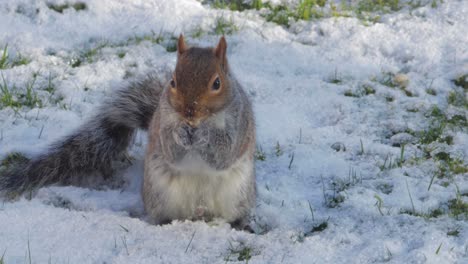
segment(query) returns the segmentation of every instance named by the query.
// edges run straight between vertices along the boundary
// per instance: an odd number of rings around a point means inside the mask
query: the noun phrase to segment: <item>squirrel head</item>
[[[169,90],[168,95],[170,104],[186,123],[193,127],[197,127],[204,119],[222,110],[228,102],[231,95],[231,91],[228,76],[228,68],[226,54],[227,44],[224,35],[219,41],[218,45],[214,48],[208,48],[188,47],[185,42],[182,33],[178,39],[177,52],[178,55],[176,67],[169,85]]]

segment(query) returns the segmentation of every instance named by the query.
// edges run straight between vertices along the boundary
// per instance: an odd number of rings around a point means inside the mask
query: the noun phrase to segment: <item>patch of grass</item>
[[[455,91],[451,91],[448,96],[447,98],[447,102],[452,105],[458,107],[463,107],[468,109],[468,101],[466,98],[465,94],[462,92]]]
[[[213,0],[212,7],[215,8],[219,9],[223,9],[227,8],[228,5],[226,4],[224,0],[215,0],[214,2]]]
[[[314,233],[321,232],[328,228],[328,220],[327,220],[313,226],[310,231],[304,233],[304,235],[305,237],[310,236]]]
[[[217,35],[230,35],[238,31],[238,27],[237,27],[232,19],[228,20],[222,16],[216,19],[215,24],[214,33]]]
[[[24,95],[24,100],[25,98],[23,105],[27,106],[32,108],[37,106],[41,108],[43,106],[42,104],[42,100],[38,98],[37,92],[36,91],[33,87],[36,81],[36,75],[34,75],[32,80],[27,83],[26,88],[26,92]]]
[[[324,7],[326,4],[328,0],[314,0],[319,7]]]
[[[438,107],[434,105],[430,110],[430,112],[425,116],[430,117],[440,120],[445,119],[445,115],[442,110]]]
[[[343,80],[342,79],[339,75],[338,73],[338,69],[336,67],[335,70],[333,74],[329,79],[328,82],[330,83],[337,84],[341,84]]]
[[[244,261],[248,262],[248,260],[250,260],[252,256],[252,249],[248,247],[244,247],[241,249],[232,253],[237,254],[238,254],[237,260],[240,261]]]
[[[5,79],[3,75],[2,76],[2,82],[0,85],[0,102],[2,105],[2,107],[10,107],[15,108],[20,107],[20,103],[17,102],[17,100],[14,95],[14,87],[11,87],[7,84]]]
[[[111,45],[106,41],[103,42],[98,44],[94,47],[87,49],[83,51],[77,56],[70,59],[69,63],[72,68],[80,67],[83,63],[92,63],[96,61],[96,57],[100,54],[102,49]]]
[[[386,95],[385,98],[386,101],[389,102],[393,102],[394,101],[394,97],[390,95]]]
[[[191,33],[191,37],[194,38],[201,38],[205,33],[203,29],[201,28],[203,27],[198,26],[200,27],[198,27]]]
[[[450,154],[449,154],[445,152],[440,152],[436,154],[435,153],[434,157],[439,160],[443,161],[448,162],[451,160]]]
[[[228,250],[229,250],[229,254],[225,258],[225,262],[232,261],[245,261],[245,263],[248,263],[251,258],[255,255],[258,255],[259,253],[255,251],[252,247],[248,246],[241,242],[238,246],[233,246],[231,242],[229,242],[230,246]]]
[[[420,217],[429,218],[436,218],[443,215],[447,213],[458,220],[468,219],[468,202],[464,201],[457,186],[456,194],[456,198],[448,201],[447,205],[448,211],[444,210],[441,208],[437,208],[427,213],[419,212],[413,209],[414,210],[400,210],[400,214],[407,214]],[[459,232],[457,229],[447,232],[447,235],[452,236],[458,236]]]
[[[288,27],[290,21],[318,19],[325,17],[335,16],[341,14],[335,8],[333,12],[328,12],[323,8],[326,4],[328,0],[301,0],[295,6],[285,5],[287,4],[272,5],[268,3],[263,4],[263,7],[267,9],[267,12],[261,14],[267,21],[271,22]]]
[[[324,183],[322,178],[322,185],[323,189],[324,201],[325,206],[330,208],[334,208],[338,206],[345,201],[345,196],[341,193],[343,193],[352,186],[357,184],[362,183],[362,176],[360,179],[357,174],[357,171],[352,168],[350,168],[347,179],[342,179],[338,178],[331,181],[329,189],[330,191],[326,193]]]
[[[378,12],[387,13],[391,11],[397,11],[401,9],[401,6],[399,0],[363,0],[359,1],[356,7],[356,11],[358,14],[362,14],[364,12]]]
[[[388,195],[389,194],[393,192],[393,188],[394,188],[392,184],[386,183],[383,183],[379,184],[375,187],[383,193]]]
[[[442,163],[439,166],[440,173],[440,177],[438,178],[442,178],[446,173],[443,172],[450,172],[454,174],[463,174],[468,172],[468,164],[464,164],[463,160],[459,158],[453,158],[449,153],[445,152],[439,152],[433,156]]]
[[[453,159],[448,163],[450,171],[455,174],[464,174],[468,172],[468,165],[463,163],[463,160],[461,159],[455,158],[457,159]]]
[[[242,8],[243,6],[241,1],[228,1],[220,0],[216,0],[213,2],[213,6],[214,8],[223,9],[229,9],[233,11],[240,11],[245,10]],[[232,3],[229,3],[230,2]]]
[[[443,187],[447,188],[450,184],[450,182],[448,181],[443,181],[443,183],[442,181],[440,185]]]
[[[212,8],[227,9],[240,12],[253,9],[260,10],[259,14],[264,17],[267,21],[288,27],[290,26],[290,22],[301,20],[309,21],[313,19],[320,19],[326,17],[349,17],[354,16],[361,20],[364,25],[368,25],[371,23],[376,23],[380,21],[380,15],[398,11],[405,6],[412,6],[413,3],[404,1],[394,0],[371,0],[341,1],[341,4],[337,4],[336,1],[320,0],[301,0],[294,3],[287,3],[273,4],[269,2],[264,2],[260,0],[253,0],[249,1],[241,0],[217,0],[213,1],[204,1],[211,3]],[[421,2],[418,6],[422,6]]]
[[[439,139],[444,131],[445,127],[445,123],[434,123],[436,124],[431,124],[427,129],[421,132],[419,136],[420,138],[420,143],[424,144],[428,144],[433,142]]]
[[[434,105],[426,115],[426,117],[431,119],[430,124],[426,130],[416,133],[416,135],[420,140],[420,144],[429,144],[435,141],[444,142],[450,145],[453,144],[453,137],[449,135],[444,137],[442,136],[447,127],[451,128],[455,128],[466,129],[468,126],[468,122],[465,116],[461,115],[455,115],[448,119],[441,109]]]
[[[4,69],[11,68],[18,66],[25,65],[29,64],[31,61],[30,59],[18,53],[16,57],[12,58],[10,58],[8,50],[8,45],[6,44],[1,52],[0,61],[0,69]]]
[[[468,173],[468,165],[462,159],[458,158],[454,158],[449,154],[445,152],[440,152],[434,155],[434,159],[438,161],[437,166],[437,170],[431,180],[429,187],[429,189],[433,181],[436,176],[440,179],[453,179],[454,175],[463,174]]]
[[[176,52],[177,50],[177,38],[173,36],[173,38],[172,36],[166,45],[166,51],[169,52]]]
[[[393,80],[395,76],[395,74],[391,72],[383,72],[381,77],[377,79],[376,77],[375,80],[376,80],[381,84],[388,87],[393,88],[397,87]]]
[[[162,28],[158,33],[151,31],[151,34],[147,34],[140,36],[135,35],[134,37],[129,38],[125,44],[125,45],[132,44],[139,44],[144,41],[148,41],[154,44],[159,44],[163,43],[165,39],[164,36]]]
[[[344,95],[348,97],[354,97],[359,98],[365,96],[371,95],[376,93],[376,90],[369,84],[362,84],[355,90],[357,91],[350,90],[352,89],[345,90]],[[339,81],[335,83],[340,83],[341,81],[340,79]]]
[[[364,95],[368,95],[375,94],[376,92],[375,88],[374,88],[369,84],[364,84],[360,86],[362,87],[361,88],[364,94]]]
[[[436,218],[443,215],[444,213],[443,209],[437,208],[429,212],[429,214],[425,217],[430,218]]]
[[[426,91],[427,94],[435,96],[437,95],[437,92],[432,88],[427,88]]]
[[[11,67],[13,67],[25,65],[29,64],[31,61],[32,60],[24,56],[19,53],[18,54],[11,62]]]
[[[448,145],[452,145],[453,143],[453,136],[449,135],[447,135],[447,136],[439,138],[438,141],[438,142],[445,143]]]
[[[406,214],[418,217],[421,217],[427,219],[440,217],[446,213],[440,208],[436,208],[436,209],[430,211],[426,213],[421,212],[417,211],[410,210],[404,209],[406,210],[400,210],[400,214]]]
[[[447,236],[453,236],[458,237],[459,233],[460,233],[459,230],[460,229],[453,229],[455,230],[451,230],[447,232]]]
[[[8,46],[7,43],[4,47],[2,52],[2,56],[0,58],[0,69],[5,69],[7,67],[8,61],[8,56],[9,58],[8,51]]]
[[[329,196],[327,200],[325,202],[326,207],[331,208],[335,208],[339,206],[339,204],[343,203],[345,201],[345,197],[341,194],[334,194],[333,196]]]
[[[457,198],[453,199],[448,202],[448,207],[451,215],[457,219],[467,219],[468,217],[468,203],[463,201],[461,197],[457,193]]]
[[[82,2],[78,2],[74,3],[69,3],[61,4],[47,3],[47,7],[50,9],[62,14],[64,10],[71,8],[75,9],[77,11],[82,11],[87,9],[87,7],[86,3]]]
[[[290,10],[289,6],[283,5],[276,5],[278,6],[270,7],[268,11],[264,16],[266,20],[266,21],[271,22],[288,27],[289,25],[290,18],[293,19],[294,17],[294,12]]]
[[[409,8],[410,6],[411,11],[413,11],[413,10],[424,6],[424,3],[420,0],[410,0],[408,3]],[[411,15],[411,12],[410,13]]]
[[[337,184],[332,183],[333,189],[333,193],[331,194],[327,193],[325,188],[325,184],[323,178],[324,177],[321,177],[322,185],[322,189],[323,193],[324,201],[325,206],[329,208],[333,208],[337,207],[340,203],[344,202],[345,198],[345,197],[337,192]]]
[[[217,0],[213,1],[212,6],[213,8],[222,9],[229,9],[233,11],[242,11],[250,9],[254,9],[259,10],[264,7],[262,0],[253,0],[248,2],[240,0],[230,0],[232,1],[226,0]]]
[[[409,97],[413,97],[414,95],[412,92],[405,89],[402,89],[402,90],[405,94],[405,95]]]
[[[452,116],[450,119],[447,120],[447,124],[448,124],[455,127],[464,128],[468,128],[468,122],[466,118],[466,116],[457,114],[459,115],[457,115]]]
[[[72,58],[69,63],[72,68],[75,68],[81,66],[82,62],[83,61],[79,58]]]
[[[87,5],[85,3],[81,2],[78,2],[72,5],[72,7],[77,11],[85,10],[87,9]]]
[[[453,80],[453,83],[457,86],[461,87],[466,90],[468,89],[468,74],[464,74]]]
[[[431,8],[437,8],[438,6],[438,1],[437,0],[432,0],[431,4]],[[439,1],[441,5],[443,2],[443,0],[442,0]]]
[[[309,20],[311,17],[311,13],[314,3],[314,1],[312,0],[301,0],[298,5],[296,17],[300,19],[307,20]]]
[[[265,161],[266,159],[266,155],[261,146],[259,146],[256,151],[254,155],[255,159],[261,161]]]
[[[119,51],[117,54],[117,56],[121,59],[125,57],[126,53],[125,51]]]
[[[385,157],[384,162],[383,164],[379,165],[380,170],[383,171],[390,170],[398,167],[398,163],[394,161],[392,155],[391,156],[390,154]]]
[[[281,156],[283,153],[283,151],[278,141],[275,147],[275,153],[277,157]]]
[[[10,107],[14,109],[17,109],[23,106],[26,106],[31,108],[38,107],[40,108],[43,107],[43,102],[39,97],[35,88],[34,88],[36,80],[37,75],[33,73],[33,76],[31,80],[27,82],[25,89],[19,89],[14,85],[10,87],[2,75],[2,82],[0,85],[0,103],[2,107]]]
[[[151,33],[140,35],[135,35],[121,42],[113,43],[107,40],[104,40],[96,44],[92,47],[84,50],[74,57],[70,59],[69,64],[73,67],[78,67],[82,65],[87,62],[90,63],[94,62],[96,60],[96,56],[100,54],[103,48],[107,47],[121,49],[115,54],[120,58],[124,58],[127,52],[124,50],[130,45],[138,45],[145,41],[155,44],[161,45],[170,51],[174,50],[177,38],[174,36],[174,32],[165,34],[162,29],[157,33],[152,30],[151,29]]]
[[[253,0],[251,4],[251,6],[257,10],[261,10],[259,9],[263,8],[263,4],[262,0]]]
[[[359,97],[357,94],[353,93],[354,92],[350,90],[346,90],[344,93],[344,96],[351,97]]]
[[[93,62],[95,57],[99,54],[102,49],[108,45],[107,41],[99,44],[95,47],[87,50],[83,53],[81,55],[82,58],[89,63],[91,63]]]
[[[341,1],[340,5],[338,7],[334,2],[330,2],[330,13],[332,17],[351,17],[353,9],[352,11],[351,5],[350,5],[345,1]]]
[[[445,116],[441,110],[436,106],[434,106],[431,111],[430,115],[431,121],[431,123],[427,129],[418,133],[418,135],[421,144],[428,144],[437,140],[440,139],[446,126],[446,120]]]

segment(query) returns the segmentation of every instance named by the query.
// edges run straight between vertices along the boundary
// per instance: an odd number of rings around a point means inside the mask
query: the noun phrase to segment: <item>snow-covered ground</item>
[[[45,150],[46,146],[80,126],[92,114],[103,99],[130,80],[150,72],[163,73],[175,65],[174,37],[183,32],[189,44],[203,46],[216,45],[219,35],[214,34],[222,19],[227,26],[228,56],[232,70],[248,92],[254,105],[257,124],[259,159],[256,164],[258,195],[252,225],[258,234],[233,230],[225,222],[176,222],[162,226],[149,225],[142,215],[140,187],[146,138],[143,132],[136,137],[131,153],[136,161],[123,173],[127,182],[120,190],[88,189],[69,186],[42,188],[32,200],[5,201],[0,203],[0,252],[5,264],[20,263],[222,263],[234,261],[260,263],[468,263],[468,176],[467,91],[451,81],[468,72],[468,0],[447,0],[433,8],[430,3],[382,15],[378,24],[353,17],[334,17],[308,21],[292,22],[289,28],[268,22],[260,15],[268,10],[248,10],[241,12],[217,9],[193,0],[84,0],[86,10],[64,9],[61,14],[48,7],[48,3],[64,4],[63,0],[1,0],[0,7],[0,55],[7,44],[9,66],[2,70],[0,84],[13,90],[23,105],[32,102],[30,107],[8,107],[0,101],[0,159],[14,150],[32,156]],[[440,121],[447,125],[432,142],[425,137]],[[32,87],[38,97],[31,101],[18,96],[25,93],[26,87]],[[19,58],[27,58],[27,63],[19,63]]]

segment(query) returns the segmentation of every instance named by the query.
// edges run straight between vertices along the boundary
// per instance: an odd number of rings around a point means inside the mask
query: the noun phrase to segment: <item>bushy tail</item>
[[[103,104],[96,115],[86,123],[77,131],[51,146],[47,152],[29,161],[10,166],[0,174],[0,192],[4,191],[7,195],[17,195],[50,184],[78,184],[86,181],[86,177],[97,172],[106,178],[112,175],[112,162],[122,156],[129,144],[136,129],[147,129],[158,104],[163,85],[155,77],[149,77],[142,81],[133,83],[124,89],[117,91],[115,95]]]

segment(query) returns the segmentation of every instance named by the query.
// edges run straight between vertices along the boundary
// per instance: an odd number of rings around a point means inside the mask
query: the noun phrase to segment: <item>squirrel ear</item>
[[[187,49],[186,43],[185,43],[184,39],[183,34],[180,34],[178,41],[177,47],[178,55],[180,55],[184,53]]]
[[[223,66],[225,66],[226,62],[226,54],[227,44],[224,36],[223,35],[220,39],[218,44],[214,52],[215,52],[215,56],[222,60]]]

